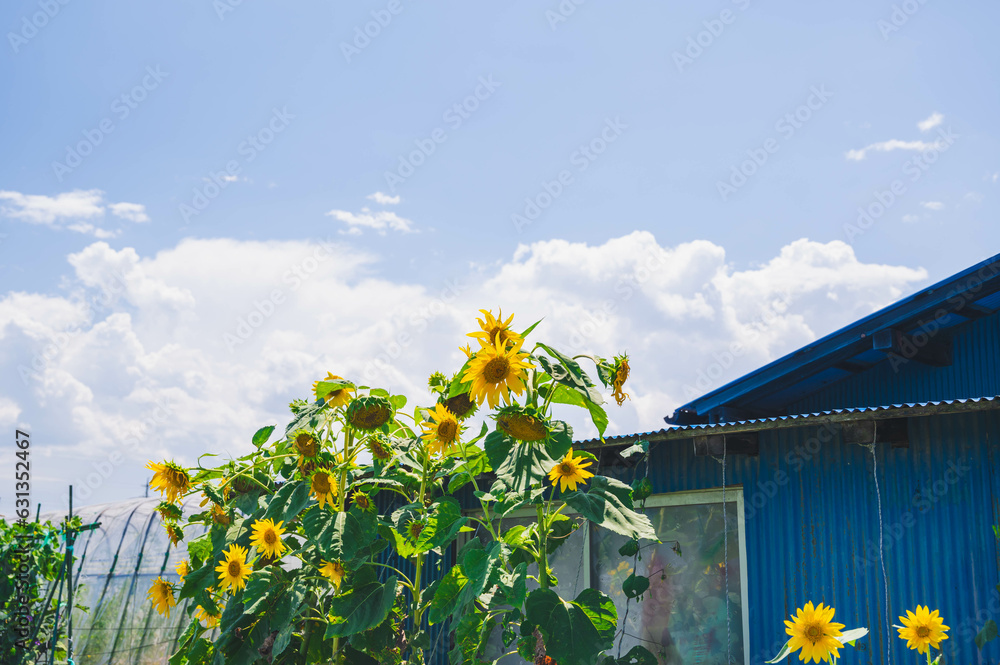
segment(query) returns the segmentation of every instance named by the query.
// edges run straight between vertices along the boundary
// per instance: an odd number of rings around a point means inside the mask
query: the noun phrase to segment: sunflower
[[[335,408],[347,404],[351,397],[355,392],[354,388],[350,386],[345,387],[332,391],[323,398],[328,405]],[[328,372],[327,378],[321,380],[326,382],[339,381],[346,381],[341,377]],[[313,388],[313,394],[319,399],[318,391],[320,381],[315,381]]]
[[[154,608],[159,614],[163,614],[169,617],[170,612],[170,608],[176,606],[176,600],[174,596],[174,586],[159,576],[153,583],[148,592],[147,597],[152,603]]]
[[[477,403],[471,398],[470,393],[466,392],[440,401],[441,403],[460,420],[464,420],[474,414],[477,408]]]
[[[491,311],[481,309],[480,311],[486,319],[477,319],[481,330],[466,335],[477,339],[483,348],[493,345],[499,336],[498,346],[505,346],[509,343],[518,346],[523,342],[523,337],[509,329],[513,318],[513,314],[504,322],[502,315],[502,310],[498,310],[498,317],[494,318]]]
[[[548,426],[544,419],[532,409],[515,405],[502,408],[496,416],[497,428],[504,433],[520,441],[530,442],[544,440],[548,435]]]
[[[329,473],[325,471],[316,471],[313,475],[311,481],[311,490],[319,504],[321,510],[328,501],[333,506],[333,500],[338,491],[336,486],[331,482]]]
[[[353,505],[357,506],[360,509],[367,512],[374,512],[376,507],[370,496],[362,491],[358,490],[353,493],[351,498]]]
[[[225,558],[215,569],[218,573],[220,591],[228,589],[232,592],[237,591],[245,587],[247,579],[251,572],[251,567],[246,561],[247,549],[233,543],[225,554]]]
[[[329,579],[335,586],[338,590],[345,575],[345,570],[342,564],[337,561],[332,562],[324,560],[323,565],[319,569],[321,574]]]
[[[587,479],[593,477],[593,473],[584,469],[593,462],[582,457],[574,458],[572,449],[570,449],[562,461],[556,464],[547,475],[554,486],[559,484],[564,493],[568,486],[572,491],[576,491],[578,483],[586,483]]]
[[[182,527],[175,522],[165,522],[164,524],[167,535],[171,543],[175,546],[182,540],[184,535]]]
[[[427,420],[421,423],[421,427],[425,430],[422,437],[427,442],[427,449],[430,454],[442,453],[451,450],[460,438],[462,428],[454,414],[449,411],[441,404],[437,404],[434,409],[429,411]]]
[[[299,454],[303,458],[310,458],[315,457],[319,450],[319,445],[316,439],[310,431],[300,429],[293,433],[295,447]]]
[[[613,396],[617,404],[620,406],[624,403],[625,399],[630,399],[629,395],[622,390],[625,382],[628,378],[630,370],[627,354],[623,354],[620,356],[616,356],[614,372],[612,379]]]
[[[205,621],[206,628],[211,629],[218,626],[221,618],[223,608],[220,604],[218,614],[209,614],[202,606],[198,605],[195,610],[194,615],[196,619]]]
[[[841,630],[845,624],[833,623],[834,608],[826,606],[821,602],[817,607],[810,600],[803,608],[797,609],[796,615],[792,615],[792,621],[785,620],[787,634],[791,636],[788,642],[790,652],[802,648],[799,657],[802,662],[812,660],[817,663],[821,660],[829,662],[832,656],[834,660],[839,658],[838,650],[844,646],[838,638],[842,635]]]
[[[190,572],[190,568],[187,560],[183,560],[174,567],[182,582],[186,576]]]
[[[354,429],[365,431],[377,430],[388,422],[392,416],[392,406],[388,400],[379,396],[369,396],[358,398],[352,401],[346,412],[347,421]]]
[[[180,495],[188,491],[190,485],[190,479],[187,473],[183,468],[171,461],[160,463],[149,461],[145,468],[155,472],[150,482],[150,488],[159,491],[170,503],[174,503]]]
[[[211,514],[213,522],[217,524],[228,525],[231,520],[228,514],[217,504],[213,504]]]
[[[365,444],[373,457],[381,462],[385,462],[392,458],[394,451],[392,444],[388,437],[381,433],[377,433],[367,438]]]
[[[523,340],[514,343],[508,349],[505,343],[499,342],[499,335],[496,343],[482,348],[472,356],[462,380],[472,382],[471,395],[480,406],[484,400],[488,401],[490,408],[495,408],[501,395],[505,403],[510,404],[510,393],[521,394],[524,390],[524,384],[526,377],[525,369],[533,366],[524,360],[530,355],[519,351]]]
[[[896,626],[900,638],[906,640],[908,649],[915,649],[922,654],[928,654],[928,646],[938,650],[940,642],[948,638],[944,631],[950,630],[948,626],[943,625],[943,619],[939,615],[938,610],[930,612],[928,606],[918,606],[915,613],[908,610],[905,617],[901,616],[899,618],[903,626]]]
[[[164,501],[157,505],[156,510],[163,520],[178,520],[182,518],[182,511],[180,507],[173,503]]]
[[[286,531],[282,527],[282,520],[275,524],[272,519],[256,520],[252,527],[253,534],[251,538],[251,545],[255,546],[258,552],[272,559],[279,559],[283,554],[286,547],[280,536]]]

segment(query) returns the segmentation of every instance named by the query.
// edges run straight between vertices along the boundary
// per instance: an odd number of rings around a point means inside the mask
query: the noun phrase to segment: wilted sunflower
[[[481,346],[485,348],[494,345],[499,336],[499,346],[505,346],[509,344],[518,346],[524,341],[521,336],[510,329],[510,325],[513,319],[513,314],[504,322],[502,315],[502,310],[498,310],[498,317],[494,318],[490,310],[481,309],[480,311],[486,319],[477,319],[481,330],[466,335],[477,339]]]
[[[791,651],[802,648],[799,657],[801,661],[812,660],[817,663],[821,660],[829,662],[832,656],[835,660],[839,658],[839,649],[844,646],[839,640],[844,624],[831,622],[835,611],[833,607],[825,607],[823,603],[816,606],[810,601],[793,616],[791,621],[786,620],[786,633],[791,636],[787,644]]]
[[[156,508],[157,511],[163,520],[179,520],[182,516],[182,511],[180,507],[173,503],[164,501],[158,504]]]
[[[174,586],[159,576],[152,584],[147,594],[147,598],[152,602],[154,608],[159,614],[163,614],[169,617],[170,612],[170,608],[176,606],[176,600],[174,596]]]
[[[211,514],[213,522],[217,524],[224,525],[229,524],[231,520],[227,513],[218,504],[213,504]]]
[[[620,406],[624,403],[625,399],[630,399],[629,395],[622,390],[625,382],[628,378],[630,370],[627,354],[623,354],[614,358],[615,362],[614,374],[612,378],[613,397],[618,405]]]
[[[321,574],[331,580],[331,581],[338,590],[345,575],[345,570],[342,564],[336,561],[332,562],[324,560],[323,565],[319,570]]]
[[[940,649],[939,645],[941,641],[948,639],[945,631],[950,630],[948,626],[943,625],[943,618],[939,616],[939,610],[929,611],[929,606],[918,606],[915,613],[908,610],[905,617],[901,616],[899,618],[903,626],[896,626],[901,639],[907,640],[907,648],[915,649],[922,654],[928,654],[929,648]]]
[[[252,527],[253,534],[250,541],[252,545],[256,547],[258,552],[272,559],[280,558],[287,547],[281,539],[281,535],[286,531],[282,528],[283,522],[279,521],[276,525],[272,519],[256,520]]]
[[[183,468],[171,461],[160,463],[149,461],[145,467],[155,472],[150,482],[150,488],[159,491],[169,502],[174,503],[180,495],[186,493],[190,486],[190,479],[187,473]]]
[[[174,567],[182,582],[186,576],[190,572],[190,568],[187,560],[183,560]]]
[[[386,398],[379,396],[367,396],[358,398],[352,401],[346,412],[347,422],[355,429],[365,431],[372,431],[378,429],[387,423],[392,416],[392,406]]]
[[[324,397],[327,405],[335,408],[347,404],[355,390],[352,386],[347,386],[331,392]],[[346,381],[341,377],[328,372],[327,378],[321,380],[326,382],[337,381]],[[320,381],[315,381],[313,387],[313,394],[319,399],[318,391]]]
[[[219,573],[219,590],[228,590],[232,593],[245,587],[247,579],[250,575],[252,568],[246,563],[247,549],[233,543],[225,554],[225,559],[221,561],[215,570]]]
[[[318,442],[312,433],[306,430],[300,429],[293,433],[293,438],[296,449],[302,458],[310,458],[315,457],[319,450],[319,446]]]
[[[526,376],[525,369],[533,366],[525,360],[530,354],[520,352],[522,340],[508,347],[498,339],[496,344],[483,347],[471,359],[462,380],[472,382],[471,394],[479,405],[488,400],[490,408],[495,408],[501,396],[506,404],[510,404],[510,393],[523,394]]]
[[[183,539],[184,535],[182,527],[176,522],[171,521],[164,523],[167,535],[172,544],[175,546]]]
[[[425,430],[422,436],[426,443],[429,454],[436,454],[450,451],[459,440],[462,428],[454,414],[449,411],[441,404],[437,404],[428,414],[429,420],[422,422],[421,427]]]
[[[372,455],[374,459],[385,462],[392,458],[394,453],[394,449],[389,439],[385,434],[377,433],[367,437],[365,444]]]
[[[570,449],[562,461],[558,463],[550,470],[548,476],[554,487],[558,483],[562,492],[566,492],[567,486],[571,491],[576,491],[578,483],[586,483],[587,479],[595,475],[584,469],[592,464],[592,460],[585,460],[583,456],[574,458],[572,449]]]
[[[501,408],[495,417],[498,429],[508,435],[520,441],[530,442],[544,440],[548,434],[548,427],[546,421],[532,409],[514,405]]]
[[[195,618],[205,622],[205,627],[209,629],[217,627],[220,623],[223,606],[219,604],[219,614],[209,614],[202,606],[198,605],[195,610],[194,614]]]
[[[357,490],[351,496],[352,503],[360,509],[367,512],[375,512],[375,507],[374,503],[369,495],[363,491]]]
[[[465,392],[450,398],[445,399],[440,402],[459,419],[462,420],[467,418],[474,414],[477,409],[477,405],[468,392]]]
[[[333,501],[338,491],[336,486],[331,482],[330,475],[325,471],[316,471],[313,475],[311,481],[311,490],[322,509],[328,501],[333,506]]]

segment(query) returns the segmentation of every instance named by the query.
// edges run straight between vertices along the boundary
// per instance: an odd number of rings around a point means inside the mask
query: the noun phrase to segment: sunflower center
[[[316,492],[320,494],[324,494],[329,493],[330,489],[329,477],[325,474],[317,474],[313,480],[313,486]]]
[[[494,384],[499,383],[507,378],[510,370],[510,363],[508,359],[504,357],[495,357],[488,362],[483,370],[483,376],[486,381]]]
[[[454,441],[457,431],[457,422],[449,419],[441,422],[438,426],[437,434],[439,439],[447,443]]]
[[[823,632],[820,626],[813,624],[806,627],[805,635],[808,639],[814,643],[820,639],[823,635]]]
[[[574,472],[574,468],[572,464],[564,462],[565,463],[560,464],[560,473],[563,475],[572,475]]]
[[[925,638],[929,636],[930,632],[929,628],[925,626],[920,626],[922,627],[917,628],[916,632],[917,636],[921,638]]]
[[[241,566],[240,562],[233,560],[228,565],[228,573],[230,577],[239,577],[240,575],[242,566]]]
[[[265,532],[264,537],[264,542],[269,545],[273,545],[277,542],[277,537],[274,531],[270,531]]]

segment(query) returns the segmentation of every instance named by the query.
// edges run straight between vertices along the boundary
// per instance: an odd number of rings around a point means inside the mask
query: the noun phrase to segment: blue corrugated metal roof
[[[954,328],[997,313],[1000,308],[1000,254],[881,310],[680,407],[673,415],[664,419],[670,424],[683,425],[733,420],[732,412],[756,417],[786,413],[790,404],[846,378],[887,362],[884,352],[873,350],[873,336],[880,331],[891,329],[911,334],[924,329],[936,318],[939,329]],[[972,396],[952,394],[945,397]]]

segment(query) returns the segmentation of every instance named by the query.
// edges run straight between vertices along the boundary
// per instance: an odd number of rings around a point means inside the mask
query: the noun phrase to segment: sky
[[[288,422],[287,404],[329,371],[428,404],[427,375],[458,370],[481,308],[515,315],[515,329],[542,320],[533,337],[574,353],[630,354],[629,402],[609,405],[610,435],[656,430],[678,405],[998,252],[1000,55],[995,36],[1000,10],[996,3],[716,0],[706,3],[551,1],[490,3],[408,1],[257,3],[228,0],[133,3],[11,0],[0,11],[0,383],[0,428],[30,433],[32,503],[62,510],[71,483],[79,505],[143,496],[150,458],[193,464],[200,454],[242,455],[259,426]],[[12,514],[14,457],[0,459],[0,513]],[[582,418],[566,413],[579,439],[597,433]]]

